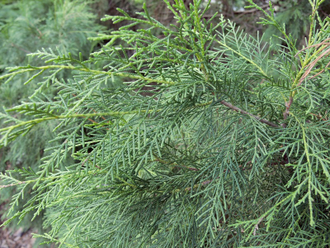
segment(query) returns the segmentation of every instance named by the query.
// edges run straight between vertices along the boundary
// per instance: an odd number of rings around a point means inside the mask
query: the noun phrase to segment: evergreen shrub
[[[53,50],[60,54],[70,51],[73,56],[79,56],[78,51],[82,51],[82,55],[86,60],[89,56],[90,52],[94,50],[97,43],[86,39],[106,29],[102,26],[97,24],[97,19],[90,6],[90,2],[79,0],[74,1],[68,0],[20,0],[18,1],[0,1],[0,76],[6,73],[4,68],[29,64],[41,65],[45,62],[36,57],[27,56],[27,54],[35,52],[43,48]],[[18,169],[30,167],[34,170],[38,170],[42,157],[46,154],[45,149],[48,145],[48,141],[55,137],[52,130],[57,122],[46,122],[34,128],[26,135],[18,138],[7,146],[0,149],[0,173],[8,169]],[[50,85],[44,88],[40,84],[43,78],[36,78],[32,84],[24,85],[27,79],[33,75],[34,72],[18,75],[8,84],[0,83],[0,113],[4,114],[4,109],[16,106],[25,101],[38,89],[51,100],[58,90]],[[42,218],[42,214],[32,222],[33,213],[31,211],[19,225],[25,231],[31,228],[40,232]],[[1,204],[8,202],[17,192],[15,186],[1,190],[0,197]],[[19,200],[19,204],[15,207],[14,211],[21,210],[27,201],[32,190],[32,184],[25,188],[25,196]],[[14,117],[22,121],[31,119],[27,116],[18,114]],[[63,79],[72,76],[67,71],[56,76]],[[10,227],[18,229],[17,221],[13,221]],[[21,175],[15,174],[17,179],[24,180]],[[0,119],[0,126],[5,127],[4,123]],[[4,212],[0,212],[0,216],[4,218]],[[49,75],[45,71],[44,76]]]
[[[30,54],[31,58],[41,58],[45,63],[41,65],[29,65],[10,68],[8,73],[0,77],[3,83],[9,83],[21,74],[34,73],[26,82],[31,86],[37,79],[43,86],[42,90],[37,90],[28,101],[7,110],[1,117],[7,126],[0,128],[1,146],[5,146],[43,123],[55,123],[49,145],[38,169],[17,169],[1,174],[3,188],[17,186],[19,191],[13,198],[12,209],[25,194],[27,186],[32,186],[32,197],[21,211],[11,211],[12,216],[7,223],[17,218],[21,219],[31,211],[36,217],[42,210],[46,210],[44,225],[51,228],[50,232],[40,235],[62,246],[74,247],[327,247],[330,243],[329,233],[330,159],[329,103],[330,84],[328,67],[330,63],[329,19],[321,19],[317,11],[323,0],[311,0],[309,31],[302,49],[297,49],[297,43],[276,20],[271,2],[267,11],[248,0],[250,4],[264,13],[263,24],[276,27],[280,33],[280,44],[261,43],[262,37],[253,38],[222,17],[216,26],[212,25],[212,18],[202,18],[209,5],[199,0],[187,7],[183,0],[175,0],[175,5],[163,0],[176,18],[176,24],[168,27],[151,17],[145,7],[139,18],[131,17],[121,9],[121,16],[107,16],[102,19],[117,23],[124,21],[130,23],[107,35],[101,35],[91,40],[105,42],[101,49],[95,52],[86,60],[81,56],[76,57],[69,53],[59,55],[53,50],[43,50]],[[57,95],[50,99],[42,93],[50,85],[56,89]],[[56,76],[70,71],[71,77],[63,78]],[[28,116],[23,121],[16,118],[17,114]],[[141,25],[137,31],[129,29],[136,25]],[[23,180],[14,176],[18,172]],[[66,162],[68,157],[73,159],[71,163]]]

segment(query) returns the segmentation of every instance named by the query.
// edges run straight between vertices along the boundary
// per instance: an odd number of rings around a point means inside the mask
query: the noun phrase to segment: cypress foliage
[[[61,54],[70,50],[74,57],[79,55],[78,51],[82,51],[82,55],[86,60],[89,56],[90,52],[94,50],[95,43],[86,39],[90,36],[94,36],[105,28],[95,23],[97,19],[92,12],[89,2],[79,0],[73,1],[45,0],[41,1],[33,0],[22,0],[18,1],[0,1],[0,77],[5,73],[5,66],[10,67],[30,64],[42,66],[45,62],[37,58],[27,56],[28,53],[36,52],[42,48],[51,49]],[[45,149],[48,145],[48,141],[55,137],[52,131],[57,122],[47,122],[37,126],[24,136],[18,138],[6,147],[0,148],[0,172],[5,172],[6,169],[19,169],[31,167],[32,170],[38,170],[42,157],[46,154]],[[25,85],[26,80],[34,74],[34,72],[18,75],[7,84],[0,82],[0,113],[4,115],[4,109],[19,105],[24,102],[41,86],[42,94],[52,99],[58,90],[50,85],[44,88],[39,84],[41,77],[34,80],[33,84]],[[32,228],[42,229],[42,213],[31,222],[34,213],[30,212],[19,225],[26,230]],[[16,187],[1,189],[0,198],[1,203],[10,201],[11,197],[17,193]],[[33,185],[28,185],[25,189],[24,198],[19,199],[18,205],[13,207],[15,212],[21,210],[27,202]],[[32,119],[28,116],[18,114],[14,116],[21,121]],[[69,72],[57,74],[58,78],[72,77]],[[24,176],[16,173],[15,177],[20,180],[24,180]],[[11,228],[17,228],[17,220],[11,223]],[[6,126],[0,119],[0,127]],[[43,76],[50,75],[45,72]],[[5,216],[2,211],[0,216]]]
[[[26,169],[16,170],[25,180],[18,180],[10,170],[1,175],[4,189],[15,185],[21,190],[13,198],[13,207],[25,193],[26,186],[33,186],[33,196],[21,211],[13,211],[8,222],[32,212],[37,216],[42,210],[46,210],[45,226],[52,228],[49,233],[40,235],[63,246],[86,247],[325,247],[329,244],[329,162],[329,72],[329,23],[320,19],[317,9],[323,1],[319,0],[311,1],[310,26],[305,48],[298,50],[296,42],[276,20],[272,4],[267,12],[249,0],[252,8],[257,8],[265,14],[262,24],[276,27],[281,34],[281,44],[275,53],[272,44],[268,45],[238,29],[232,22],[221,18],[216,26],[212,26],[212,19],[204,19],[203,15],[208,7],[200,0],[187,7],[183,0],[176,0],[174,5],[164,0],[177,20],[177,24],[167,27],[150,16],[145,6],[140,18],[130,17],[123,9],[120,16],[106,16],[103,20],[112,20],[115,24],[124,21],[130,23],[107,35],[101,35],[92,40],[107,42],[99,51],[93,53],[88,60],[69,54],[58,54],[52,50],[41,50],[29,55],[46,61],[44,65],[29,65],[12,68],[0,79],[9,83],[19,74],[34,73],[25,83],[32,84],[36,79],[44,86],[23,103],[8,110],[1,117],[7,126],[0,129],[2,147],[43,123],[55,122],[54,135],[38,170]],[[51,84],[58,93],[53,99],[47,98],[43,92]],[[24,121],[14,118],[17,113],[28,116]],[[63,78],[56,76],[71,71],[71,77]],[[69,165],[66,161],[68,157],[75,159]],[[136,25],[140,25],[137,31],[129,30]]]

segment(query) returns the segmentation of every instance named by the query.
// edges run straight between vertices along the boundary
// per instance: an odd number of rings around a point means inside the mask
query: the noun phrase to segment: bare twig
[[[10,184],[4,185],[0,185],[0,190],[2,188],[6,188],[15,186],[26,183],[25,181],[21,181],[21,182]]]
[[[323,42],[309,46],[302,49],[294,56],[296,56],[303,51],[313,47],[316,47],[317,48],[323,45],[329,45],[330,43],[326,42],[330,40],[330,38],[328,38],[323,41]],[[324,48],[326,47],[322,48],[322,51]]]
[[[329,48],[320,55],[312,62],[308,65],[307,66],[308,68],[307,69],[300,79],[298,85],[296,86],[300,86],[305,78],[309,75],[311,71],[318,61],[322,59],[324,57],[328,56],[330,53],[330,48]],[[329,63],[328,63],[324,69],[326,69],[327,66],[329,66]],[[316,74],[318,75],[321,73]],[[322,72],[325,70],[321,71]]]
[[[318,51],[318,53],[322,52],[317,58],[307,65],[305,66],[306,70],[299,80],[297,87],[299,87],[311,72],[314,67],[317,63],[319,61],[330,54],[330,48],[324,51],[323,50],[329,47],[330,43],[328,42],[330,39],[329,37],[322,42],[317,44],[312,45],[301,50],[296,54],[296,56],[303,51],[314,47],[317,48],[324,45],[324,47],[320,48]],[[289,110],[292,104],[293,100],[293,96],[290,96],[289,101],[285,103],[286,109],[283,114],[284,120],[286,120],[289,114]],[[325,68],[313,76],[307,79],[311,79],[316,77],[325,71],[325,69],[330,65],[330,61],[325,67]],[[283,124],[284,126],[285,128],[285,124]]]
[[[290,97],[288,102],[285,102],[286,109],[283,114],[284,120],[286,120],[289,114],[289,111],[291,106],[293,102],[293,98],[292,96]]]
[[[31,51],[25,49],[13,43],[11,43],[11,46],[16,48],[28,54],[29,53],[31,53]]]
[[[254,237],[256,235],[256,231],[259,229],[259,225],[262,221],[264,217],[260,218],[258,222],[255,226],[253,233]]]
[[[225,101],[220,101],[220,103],[234,110],[243,114],[248,115],[256,119],[261,122],[273,127],[280,127],[280,126],[265,119],[263,119],[258,116],[252,114],[237,107]]]

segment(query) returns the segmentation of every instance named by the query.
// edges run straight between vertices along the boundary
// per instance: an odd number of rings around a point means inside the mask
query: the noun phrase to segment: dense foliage
[[[9,67],[29,64],[42,65],[43,61],[37,58],[28,57],[27,54],[35,52],[43,48],[51,49],[60,54],[69,51],[74,55],[78,56],[78,51],[82,51],[82,55],[86,60],[95,48],[96,43],[89,41],[88,37],[95,36],[105,28],[97,24],[97,16],[92,13],[92,9],[86,1],[48,0],[39,1],[31,0],[21,0],[19,1],[0,1],[0,75],[5,72],[5,67]],[[26,135],[17,139],[8,146],[0,149],[0,172],[10,169],[32,168],[34,170],[38,170],[40,164],[49,140],[55,137],[52,131],[56,124],[48,122],[40,125],[32,130]],[[4,109],[15,106],[28,99],[40,85],[42,78],[36,78],[33,84],[23,85],[32,74],[27,73],[15,77],[9,84],[0,83],[0,113],[4,114]],[[42,214],[32,222],[33,213],[29,213],[20,224],[26,231],[32,227],[41,229]],[[0,191],[0,203],[7,202],[17,192],[14,186]],[[21,210],[28,199],[32,186],[27,186],[25,198],[19,200],[19,205],[15,206],[15,210]],[[44,94],[51,98],[58,92],[52,86],[42,89]],[[71,77],[70,73],[63,72],[57,76],[63,78]],[[19,114],[14,117],[28,121],[29,117]],[[11,226],[17,228],[17,221],[13,221]],[[25,180],[21,175],[16,175],[19,180]],[[0,126],[4,127],[3,123],[0,119]],[[0,217],[4,214],[0,212]]]
[[[53,139],[49,143],[40,166],[34,169],[16,169],[1,175],[3,188],[17,186],[19,191],[13,198],[12,216],[8,222],[32,212],[37,216],[41,211],[46,210],[44,225],[52,229],[44,237],[65,246],[90,247],[245,247],[290,246],[324,247],[328,245],[330,180],[329,85],[329,20],[320,18],[318,9],[323,1],[318,0],[310,1],[311,10],[308,34],[302,48],[277,20],[271,3],[267,11],[250,1],[251,6],[265,14],[262,24],[274,27],[279,31],[279,43],[265,43],[239,29],[230,21],[221,16],[215,27],[212,18],[202,18],[210,4],[196,0],[189,7],[181,0],[175,0],[175,5],[163,0],[177,21],[174,25],[167,26],[151,17],[146,8],[134,18],[121,9],[121,16],[106,16],[103,20],[111,20],[115,23],[126,22],[119,30],[90,39],[106,43],[86,60],[83,55],[43,49],[29,54],[31,59],[42,59],[45,63],[14,67],[0,79],[10,84],[17,77],[31,73],[25,83],[30,85],[38,81],[38,86],[29,99],[0,115],[6,126],[0,129],[1,147],[27,135],[44,123],[51,123]],[[33,196],[19,212],[13,209],[31,185]],[[51,98],[45,93],[50,87],[56,94]],[[25,115],[26,119],[19,119],[16,115]],[[24,180],[17,178],[17,172]]]

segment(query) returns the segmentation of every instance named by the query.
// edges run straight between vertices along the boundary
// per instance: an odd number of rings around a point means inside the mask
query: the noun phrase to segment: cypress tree
[[[140,18],[132,17],[122,10],[120,16],[107,16],[102,19],[128,23],[116,31],[93,38],[94,41],[104,41],[102,48],[87,59],[67,53],[59,55],[52,50],[41,50],[29,55],[46,61],[43,65],[29,65],[10,68],[9,72],[0,78],[8,83],[16,76],[31,72],[35,74],[25,82],[31,85],[34,80],[42,78],[42,86],[24,103],[7,110],[6,114],[0,115],[7,125],[0,129],[1,147],[29,132],[42,123],[55,123],[53,130],[55,138],[49,141],[48,152],[38,170],[14,170],[26,178],[19,181],[10,170],[1,175],[3,188],[15,185],[21,190],[13,198],[13,207],[25,193],[25,187],[33,185],[33,196],[21,211],[13,212],[7,223],[32,211],[36,217],[42,210],[47,210],[44,225],[51,228],[51,232],[40,235],[63,246],[84,247],[274,247],[326,247],[329,243],[329,152],[329,57],[328,19],[321,20],[317,11],[323,0],[311,1],[310,27],[305,46],[299,50],[296,42],[276,20],[271,2],[268,11],[249,1],[250,5],[264,13],[263,24],[276,27],[281,35],[281,44],[264,44],[261,37],[255,38],[236,27],[232,22],[221,17],[216,26],[211,23],[214,18],[202,18],[209,5],[199,0],[187,7],[183,0],[175,0],[175,5],[163,0],[176,18],[176,25],[166,26],[150,16],[146,7],[138,14]],[[59,93],[52,99],[47,98],[42,91],[50,85]],[[14,117],[16,113],[28,116],[28,120],[21,121]],[[63,79],[58,74],[71,71],[71,77]],[[74,159],[70,164],[64,163],[67,157]],[[136,25],[141,25],[137,31],[129,30]]]

